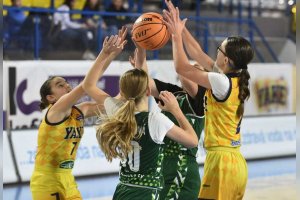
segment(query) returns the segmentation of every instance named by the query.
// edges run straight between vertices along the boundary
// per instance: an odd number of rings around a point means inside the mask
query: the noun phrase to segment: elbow
[[[182,76],[185,77],[187,76],[187,67],[184,67],[187,65],[182,65],[184,64],[180,65],[177,67],[176,66],[176,70],[175,68],[177,74]]]
[[[175,62],[175,67],[176,73],[182,75],[187,71],[189,66],[190,66],[190,63],[187,61],[181,61],[183,60]]]
[[[89,94],[89,92],[91,89],[92,88],[91,85],[85,82],[83,82],[82,87],[84,91],[88,94]]]
[[[88,84],[84,81],[83,80],[82,87],[85,92],[88,88]]]
[[[192,140],[189,148],[194,148],[198,146],[198,138],[195,132],[194,132],[193,136],[194,136]]]
[[[184,71],[184,66],[181,64],[175,64],[175,67],[176,73],[182,75],[182,74]]]
[[[198,138],[196,137],[194,141],[193,139],[193,147],[192,148],[198,147]]]
[[[198,140],[196,136],[196,139],[194,138],[187,147],[188,148],[194,148],[198,146]]]

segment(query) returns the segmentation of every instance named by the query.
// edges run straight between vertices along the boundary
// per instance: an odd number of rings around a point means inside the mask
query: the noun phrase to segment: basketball
[[[145,49],[150,50],[156,50],[162,48],[168,41],[170,37],[170,35],[167,29],[167,26],[163,23],[162,19],[163,19],[162,15],[153,12],[149,12],[141,15],[134,23],[132,32],[133,40],[140,46]]]

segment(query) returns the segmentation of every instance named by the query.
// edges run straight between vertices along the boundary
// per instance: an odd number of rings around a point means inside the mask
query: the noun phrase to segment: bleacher
[[[221,5],[215,1],[204,1],[200,0],[194,1],[180,1],[176,0],[172,1],[180,7],[182,16],[188,16],[189,20],[187,26],[200,42],[205,50],[211,55],[215,55],[215,46],[226,37],[229,35],[241,35],[248,38],[252,42],[256,48],[256,61],[265,62],[278,62],[279,53],[287,41],[290,34],[290,29],[289,22],[291,17],[286,14],[286,10],[281,8],[273,9],[267,8],[265,12],[270,12],[281,16],[276,18],[268,16],[264,17],[258,17],[260,12],[258,8],[255,9],[243,1],[236,5],[227,3],[228,4]],[[55,60],[66,60],[81,59],[80,52],[76,49],[58,49],[57,46],[52,44],[51,37],[51,31],[52,15],[55,11],[63,2],[63,0],[23,0],[22,2],[24,11],[27,17],[26,24],[22,28],[23,32],[11,38],[4,34],[4,58],[6,60],[30,60],[34,59]],[[125,4],[130,13],[126,14],[131,17],[133,21],[143,12],[155,11],[160,13],[165,7],[162,0],[157,0],[153,1],[147,0],[141,1],[127,0]],[[165,47],[160,50],[149,53],[149,59],[172,59],[171,46],[170,41]],[[76,0],[75,9],[71,11],[73,20],[80,20],[83,6],[86,0]],[[8,25],[5,23],[6,19],[7,10],[12,9],[10,0],[3,0],[4,10],[3,9],[4,20],[4,33]],[[101,10],[92,14],[103,16],[110,14],[103,10],[110,5],[110,0],[102,0]],[[96,41],[95,55],[101,48],[102,41]],[[127,60],[131,50],[129,50],[119,59]],[[271,26],[276,22],[277,26]]]

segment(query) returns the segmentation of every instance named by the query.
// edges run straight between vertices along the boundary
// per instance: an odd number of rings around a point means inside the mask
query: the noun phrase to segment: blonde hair
[[[126,71],[120,79],[119,85],[122,96],[127,100],[122,106],[115,114],[114,116],[104,119],[102,123],[97,127],[97,133],[96,133],[98,142],[107,159],[107,160],[111,162],[113,158],[118,158],[124,159],[132,149],[131,142],[133,138],[138,138],[142,135],[137,135],[137,125],[136,121],[135,116],[136,103],[139,103],[144,96],[147,90],[149,82],[148,81],[148,76],[146,72],[142,70],[136,69]]]

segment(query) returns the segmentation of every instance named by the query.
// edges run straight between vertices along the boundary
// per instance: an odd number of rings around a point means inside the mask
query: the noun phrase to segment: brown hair
[[[135,115],[136,104],[139,103],[144,96],[147,90],[148,86],[148,76],[146,72],[142,70],[138,69],[134,69],[126,72],[120,79],[119,85],[121,94],[126,100],[122,107],[116,112],[114,116],[106,119],[97,127],[97,138],[98,142],[108,161],[112,161],[112,159],[117,157],[122,158],[126,157],[128,153],[132,150],[131,144],[132,138],[139,138],[141,135],[136,135],[137,131],[137,126],[136,122]]]
[[[40,90],[41,101],[39,105],[40,109],[42,110],[48,107],[49,103],[49,101],[47,99],[47,95],[51,95],[52,94],[51,85],[52,80],[58,76],[54,76],[52,77],[51,77],[44,82],[41,87]]]
[[[250,63],[254,56],[254,52],[249,41],[243,38],[244,37],[228,37],[227,39],[227,43],[225,47],[225,50],[228,57],[230,59],[233,61],[233,66],[231,66],[233,69],[240,70],[238,85],[239,85],[239,92],[238,99],[239,97],[241,103],[238,108],[237,113],[239,117],[243,115],[244,111],[244,101],[248,99],[250,96],[249,83],[250,75],[247,69],[248,67],[247,65]]]

